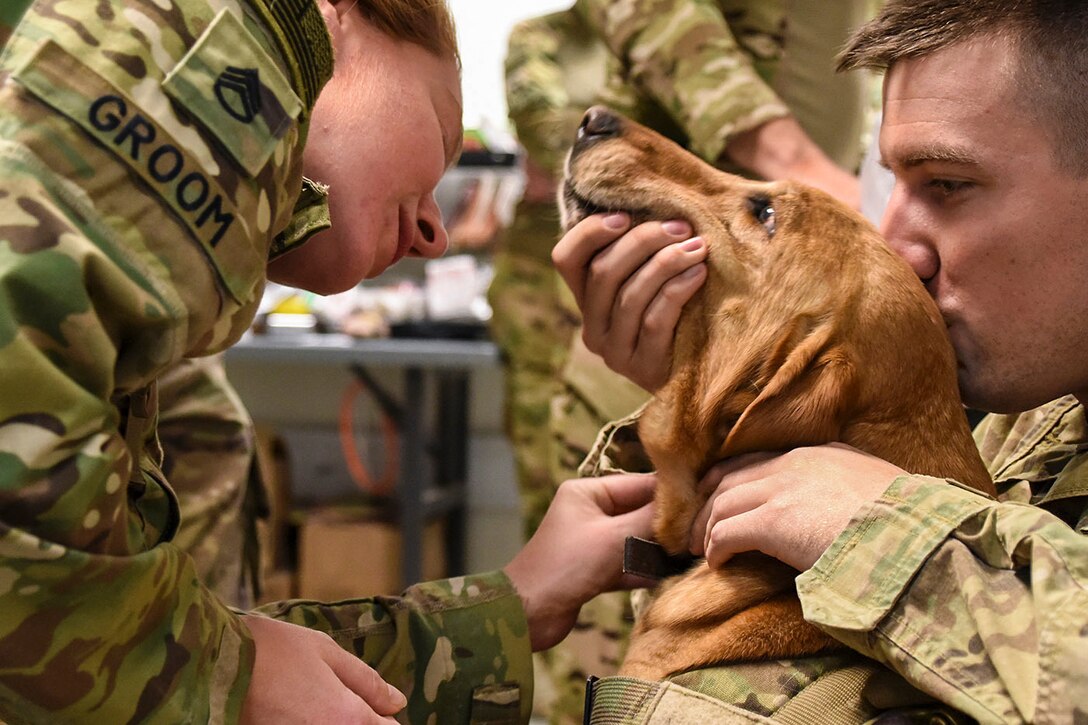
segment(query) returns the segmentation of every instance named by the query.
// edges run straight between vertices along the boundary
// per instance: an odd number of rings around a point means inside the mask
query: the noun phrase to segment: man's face
[[[1004,412],[1026,410],[1070,392],[1088,401],[1088,179],[1076,178],[1056,165],[1051,140],[1041,122],[1015,90],[1012,81],[1014,52],[1007,41],[985,38],[953,46],[924,57],[896,62],[886,76],[883,125],[879,136],[882,161],[894,172],[896,184],[882,223],[882,233],[925,283],[944,316],[959,362],[960,385],[966,404],[985,410]]]
[[[355,9],[337,18],[334,7],[322,3],[333,37],[336,59],[334,76],[320,94],[313,113],[304,158],[304,174],[329,186],[332,227],[269,264],[270,279],[325,294],[349,289],[363,279],[375,276],[404,256],[438,257],[445,252],[449,241],[433,193],[441,177],[458,155],[462,138],[460,77],[455,62],[438,58],[417,45],[394,41],[368,24]]]

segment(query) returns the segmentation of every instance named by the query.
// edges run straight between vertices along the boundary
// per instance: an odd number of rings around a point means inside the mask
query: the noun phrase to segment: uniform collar
[[[302,190],[296,202],[291,222],[274,239],[269,251],[269,260],[274,259],[302,244],[315,234],[331,227],[331,217],[328,205],[328,187],[304,177]]]
[[[308,116],[321,89],[331,76],[333,67],[333,51],[331,38],[322,16],[314,0],[249,0],[250,5],[263,17],[285,60],[294,86],[304,104]]]

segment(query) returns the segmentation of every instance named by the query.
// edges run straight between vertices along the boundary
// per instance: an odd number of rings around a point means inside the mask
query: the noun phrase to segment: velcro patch
[[[302,103],[272,58],[265,52],[233,13],[223,8],[195,44],[163,81],[162,89],[208,129],[227,151],[251,177],[258,173],[301,112]]]
[[[251,241],[246,222],[232,200],[185,149],[130,98],[110,82],[52,40],[45,40],[25,65],[13,72],[13,77],[40,100],[72,120],[140,177],[173,211],[203,248],[228,292],[239,302],[247,301],[256,281],[252,270],[264,268],[264,262]]]

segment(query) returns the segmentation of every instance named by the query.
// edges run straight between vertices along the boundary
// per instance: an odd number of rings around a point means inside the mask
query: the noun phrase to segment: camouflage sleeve
[[[936,479],[916,476],[899,478],[873,506],[859,514],[814,567],[797,578],[806,618],[853,648],[888,664],[919,688],[982,722],[1081,722],[1088,716],[1088,538],[1044,510],[1023,503],[999,503]]]
[[[248,680],[251,645],[241,623],[199,582],[192,560],[171,544],[150,545],[161,537],[153,512],[167,509],[166,499],[153,496],[164,489],[146,486],[146,499],[128,485],[133,464],[119,427],[119,411],[109,402],[118,364],[127,359],[118,350],[126,344],[129,352],[162,343],[179,320],[171,293],[147,271],[144,261],[122,257],[113,232],[98,226],[92,211],[61,181],[49,194],[27,171],[30,157],[17,147],[0,143],[0,268],[0,500],[0,716],[11,722],[99,721],[122,722],[155,718],[172,721],[236,718]],[[159,354],[144,348],[148,360]]]
[[[585,108],[571,103],[564,79],[564,69],[559,58],[560,47],[564,40],[564,33],[571,32],[570,23],[563,20],[563,12],[524,21],[515,26],[509,37],[507,55],[505,59],[505,78],[508,113],[520,142],[535,163],[554,174],[559,171]]]
[[[768,73],[780,54],[781,33],[775,18],[755,13],[749,40],[743,49],[716,1],[703,0],[580,0],[588,19],[622,63],[630,79],[641,91],[657,101],[688,136],[690,149],[706,160],[718,161],[728,141],[737,134],[789,114],[789,110],[768,85],[757,63]]]
[[[414,723],[528,722],[533,696],[533,678],[528,629],[521,601],[504,574],[495,572],[413,585],[399,597],[350,600],[329,604],[298,600],[270,604],[258,612],[330,634],[339,645],[375,667],[386,680],[408,695],[407,720]],[[496,711],[510,716],[505,719],[495,719]]]
[[[183,359],[158,378],[159,410],[157,432],[163,454],[162,471],[177,495],[181,519],[173,543],[192,557],[202,582],[230,606],[244,608],[252,606],[254,595],[252,582],[256,569],[256,505],[263,491],[248,492],[249,485],[261,490],[258,468],[254,467],[255,435],[251,418],[226,376],[221,355]]]

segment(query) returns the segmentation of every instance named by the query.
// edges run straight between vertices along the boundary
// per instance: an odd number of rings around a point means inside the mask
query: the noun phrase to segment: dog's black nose
[[[583,118],[577,134],[576,145],[583,145],[594,141],[617,136],[621,129],[620,119],[614,112],[603,106],[594,106],[587,111]]]

